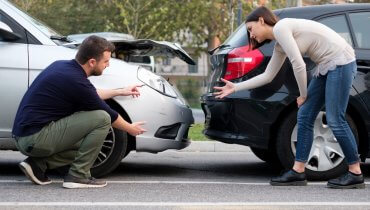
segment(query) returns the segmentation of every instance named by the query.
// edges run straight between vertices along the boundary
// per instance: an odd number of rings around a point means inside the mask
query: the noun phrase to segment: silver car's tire
[[[91,169],[92,176],[96,177],[100,177],[105,175],[109,173],[115,169],[119,164],[124,157],[127,152],[127,148],[128,148],[127,144],[128,142],[127,133],[125,132],[111,127],[107,136],[104,142],[101,150]]]
[[[313,142],[306,166],[306,175],[311,180],[326,180],[340,175],[347,170],[347,166],[342,149],[333,134],[326,122],[325,112],[320,112],[315,121],[314,128],[314,135]],[[276,144],[277,154],[281,163],[284,168],[289,169],[293,166],[296,151],[297,141],[297,112],[291,112],[281,125]],[[358,142],[358,136],[356,127],[354,121],[346,114],[346,118]]]

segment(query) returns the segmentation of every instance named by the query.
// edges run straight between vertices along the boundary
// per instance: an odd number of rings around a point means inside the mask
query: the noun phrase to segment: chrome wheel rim
[[[325,116],[325,112],[321,111],[318,115],[315,121],[313,131],[313,142],[309,156],[307,161],[306,168],[313,171],[327,171],[336,167],[344,160],[344,155],[342,150],[339,144],[333,134],[331,130],[327,124]],[[296,154],[297,138],[297,124],[293,130],[291,137],[291,145],[294,156]]]
[[[111,127],[105,139],[100,152],[99,153],[94,163],[93,168],[96,167],[97,167],[105,163],[109,158],[112,155],[116,140],[114,132],[112,127]]]

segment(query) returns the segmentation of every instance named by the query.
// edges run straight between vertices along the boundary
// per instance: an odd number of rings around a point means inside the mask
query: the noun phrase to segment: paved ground
[[[15,208],[30,209],[70,208],[75,209],[99,209],[103,208],[116,209],[205,209],[353,209],[370,209],[370,163],[368,162],[362,165],[367,183],[367,188],[363,190],[333,190],[325,187],[326,182],[311,182],[305,187],[273,187],[268,184],[270,178],[279,174],[278,170],[259,160],[249,151],[244,151],[244,147],[239,146],[231,147],[230,151],[218,152],[205,151],[195,147],[182,152],[169,151],[157,154],[139,153],[131,153],[113,173],[106,177],[109,183],[108,187],[100,189],[70,190],[61,188],[62,178],[54,173],[50,175],[54,183],[47,186],[37,186],[30,183],[16,166],[24,157],[17,152],[0,151],[0,209],[11,209]],[[207,142],[210,148],[216,148],[214,142]]]

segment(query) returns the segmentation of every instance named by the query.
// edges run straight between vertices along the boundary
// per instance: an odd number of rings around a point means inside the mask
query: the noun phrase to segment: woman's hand
[[[216,98],[221,99],[225,97],[226,96],[230,95],[230,94],[235,92],[235,85],[231,82],[227,80],[221,78],[221,82],[222,80],[225,84],[225,86],[221,87],[215,87],[213,88],[220,91],[217,92],[212,93],[217,96],[216,97]]]
[[[308,97],[304,97],[300,96],[297,98],[297,103],[298,107],[301,107],[305,102],[307,98]]]

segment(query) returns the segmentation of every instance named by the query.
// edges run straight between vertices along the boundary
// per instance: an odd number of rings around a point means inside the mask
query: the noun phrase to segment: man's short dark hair
[[[112,52],[115,50],[115,46],[110,42],[103,38],[95,35],[93,35],[86,38],[79,47],[79,49],[77,53],[75,58],[79,64],[80,63],[82,65],[86,63],[89,59],[94,59],[98,61],[102,58],[104,52],[107,51]]]

